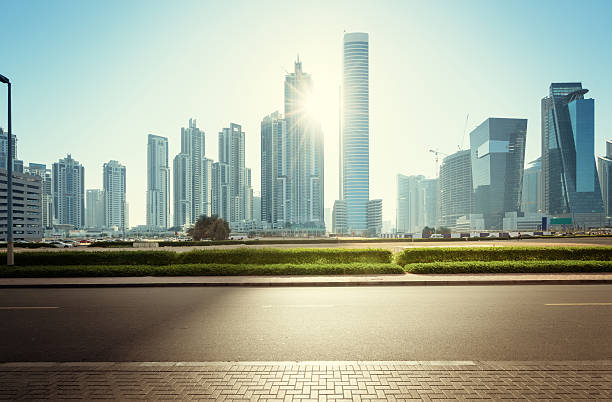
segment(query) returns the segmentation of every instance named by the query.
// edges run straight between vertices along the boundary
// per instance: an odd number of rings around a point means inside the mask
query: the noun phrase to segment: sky
[[[102,187],[102,164],[114,159],[126,166],[130,227],[145,223],[147,133],[168,137],[170,161],[180,150],[180,131],[192,117],[206,134],[206,155],[217,161],[217,133],[231,122],[241,124],[246,134],[246,166],[251,168],[255,194],[260,190],[260,123],[263,117],[279,109],[282,113],[284,76],[299,55],[304,71],[312,75],[325,142],[325,206],[330,209],[338,195],[338,89],[341,82],[343,30],[370,33],[370,198],[383,198],[383,220],[395,220],[397,174],[434,176],[437,168],[431,148],[447,154],[469,147],[469,132],[488,117],[528,118],[526,164],[540,156],[540,104],[551,82],[582,82],[595,102],[595,154],[604,154],[605,140],[612,137],[612,1],[518,0],[339,1],[273,1],[31,0],[0,0],[0,72],[13,82],[13,133],[18,137],[17,158],[30,162],[51,164],[69,153],[85,167],[85,189]],[[0,111],[6,110],[6,88],[0,86]],[[0,126],[7,127],[6,113],[0,113]]]

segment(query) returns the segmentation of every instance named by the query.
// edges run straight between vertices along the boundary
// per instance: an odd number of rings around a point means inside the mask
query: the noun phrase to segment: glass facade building
[[[369,199],[369,38],[367,33],[356,32],[344,34],[343,47],[343,84],[342,107],[342,170],[341,174],[342,188],[341,196],[346,204],[347,228],[349,234],[359,234],[367,232],[367,207]]]
[[[470,215],[472,206],[472,181],[471,158],[470,150],[462,150],[445,157],[440,167],[439,180],[439,216],[438,218],[439,226],[451,228],[455,227],[458,218]]]
[[[549,96],[542,99],[542,168],[545,212],[552,215],[572,215],[577,225],[582,226],[581,222],[588,226],[585,222],[595,222],[597,213],[603,215],[603,205],[599,181],[596,171],[594,153],[594,100],[583,98],[588,91],[582,88],[581,83],[551,83]],[[586,217],[590,214],[591,218]]]
[[[541,161],[541,157],[529,163],[530,167],[524,170],[523,177],[523,185],[521,199],[521,211],[526,214],[533,214],[542,212],[542,202],[541,179],[542,174]]]
[[[497,118],[488,118],[470,133],[470,144],[473,193],[474,199],[472,214],[483,214],[485,229],[501,231],[505,212],[518,212],[520,209],[527,123],[527,119]]]
[[[612,217],[612,140],[606,140],[606,156],[599,156],[597,160],[599,180],[600,182],[603,201],[605,216],[609,218]]]

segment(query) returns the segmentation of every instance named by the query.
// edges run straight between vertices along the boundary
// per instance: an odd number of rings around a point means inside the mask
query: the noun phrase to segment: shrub
[[[188,264],[163,266],[145,265],[102,265],[46,266],[0,267],[0,277],[96,277],[119,276],[206,276],[217,275],[221,276],[240,275],[347,275],[370,274],[403,274],[402,268],[395,264],[379,263],[354,263],[350,264],[270,264],[266,265],[246,264]]]
[[[96,241],[91,244],[90,247],[109,248],[121,248],[130,247],[134,246],[132,241]]]
[[[612,272],[612,261],[592,261],[570,260],[551,260],[547,261],[478,261],[456,262],[415,263],[404,266],[406,272],[418,274],[456,274],[479,273],[582,273],[605,272]]]
[[[15,264],[21,266],[46,265],[159,265],[182,264],[326,264],[361,263],[392,263],[392,255],[391,251],[380,249],[275,249],[271,248],[261,249],[237,248],[221,250],[217,249],[205,250],[194,250],[183,253],[159,250],[109,251],[48,251],[15,253]],[[6,253],[1,253],[0,258],[0,263],[6,263]]]
[[[407,249],[396,255],[396,262],[403,267],[407,264],[420,263],[462,261],[499,261],[514,260],[518,261],[525,260],[598,260],[605,261],[612,260],[612,247],[455,247],[453,248],[413,248]]]

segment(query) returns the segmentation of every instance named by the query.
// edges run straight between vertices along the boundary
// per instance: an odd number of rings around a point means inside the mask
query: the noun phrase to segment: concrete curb
[[[295,281],[261,282],[257,281],[247,282],[215,282],[211,281],[191,282],[135,282],[101,283],[90,282],[86,283],[16,283],[12,284],[0,283],[0,289],[21,288],[120,288],[143,287],[340,287],[363,286],[482,286],[505,285],[591,285],[612,284],[612,279],[525,279],[521,280],[515,279],[488,279],[486,280],[409,280],[401,281],[397,280],[389,281]]]

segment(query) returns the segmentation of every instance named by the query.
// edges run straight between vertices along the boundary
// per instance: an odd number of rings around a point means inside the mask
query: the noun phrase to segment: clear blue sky
[[[180,149],[180,129],[193,116],[207,135],[207,156],[217,159],[217,132],[231,122],[242,124],[247,136],[247,165],[253,169],[253,187],[259,191],[259,124],[265,115],[282,108],[284,75],[299,53],[305,71],[311,73],[320,102],[322,126],[326,137],[326,206],[330,208],[338,192],[338,146],[337,95],[341,77],[342,30],[371,33],[371,197],[384,199],[384,219],[395,219],[396,173],[434,175],[435,166],[430,147],[451,154],[462,144],[465,117],[469,113],[468,132],[487,117],[528,118],[527,162],[540,155],[540,103],[552,81],[581,81],[596,101],[596,153],[604,153],[604,140],[612,137],[612,1],[363,1],[141,1],[66,1],[0,0],[0,72],[14,81],[13,131],[18,136],[18,157],[28,162],[52,163],[69,153],[86,167],[86,188],[102,188],[102,164],[114,158],[127,166],[130,225],[145,223],[146,137],[149,132],[169,137],[171,159]],[[6,108],[5,89],[0,87],[0,111]],[[6,127],[6,115],[2,111],[0,125]]]

